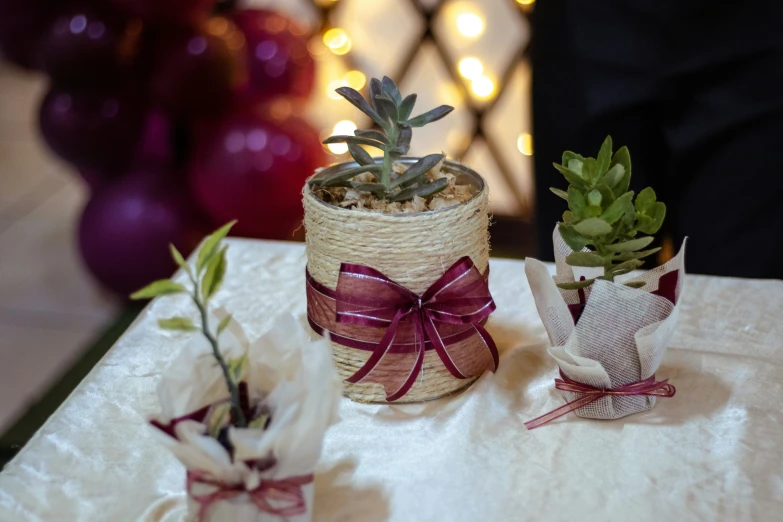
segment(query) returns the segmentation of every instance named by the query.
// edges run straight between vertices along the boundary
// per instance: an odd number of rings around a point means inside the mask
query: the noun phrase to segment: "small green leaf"
[[[623,146],[615,153],[612,159],[611,166],[612,167],[617,164],[619,164],[623,166],[624,171],[618,183],[612,186],[613,191],[616,197],[618,197],[627,192],[630,184],[631,174],[631,161],[630,154],[627,147]]]
[[[402,99],[398,88],[392,79],[386,76],[384,76],[381,83],[382,87],[382,92],[388,96],[393,103],[397,106],[402,103]]]
[[[187,292],[186,288],[182,285],[174,282],[168,279],[163,279],[152,283],[131,295],[131,299],[136,300],[145,299],[149,299],[160,296],[177,294]]]
[[[381,196],[385,193],[385,186],[380,183],[361,183],[353,182],[350,187],[360,191],[372,193]]]
[[[353,168],[343,171],[339,171],[328,177],[314,178],[311,179],[311,184],[328,187],[335,186],[358,175],[366,172],[379,173],[382,169],[382,165],[375,164],[371,165],[365,165]]]
[[[652,217],[656,200],[656,195],[654,191],[651,187],[647,187],[640,192],[637,197],[635,203],[635,211],[648,215]]]
[[[221,241],[226,237],[230,230],[236,222],[235,220],[228,223],[207,237],[198,253],[196,266],[197,272],[200,274],[218,250]]]
[[[615,187],[620,181],[623,177],[625,171],[624,167],[620,164],[616,164],[612,166],[602,179],[602,182],[611,188]]]
[[[597,217],[601,215],[602,213],[602,208],[599,206],[590,205],[587,207],[586,216],[589,217]]]
[[[621,261],[623,260],[636,259],[641,259],[648,256],[656,253],[661,250],[660,246],[655,248],[637,252],[627,252],[619,253],[613,258]]]
[[[580,251],[590,243],[590,239],[584,237],[575,231],[573,228],[562,223],[558,223],[558,230],[564,242],[574,251]]]
[[[349,144],[348,147],[349,152],[356,162],[360,165],[373,165],[376,163],[369,154],[361,147],[355,144]]]
[[[658,232],[664,221],[666,213],[666,207],[664,203],[660,202],[656,202],[654,205],[653,217],[649,218],[645,215],[641,214],[637,214],[637,227],[639,231],[648,234],[654,234]]]
[[[584,196],[574,185],[569,185],[567,193],[567,199],[569,208],[577,219],[584,219],[587,215],[587,204]]]
[[[448,179],[444,177],[423,185],[403,190],[391,198],[390,200],[394,202],[400,202],[410,200],[417,196],[425,198],[444,190],[448,185]]]
[[[600,207],[602,202],[602,195],[600,191],[596,189],[594,189],[587,194],[587,201],[588,205]]]
[[[572,212],[567,210],[563,212],[562,217],[563,221],[568,224],[578,221]]]
[[[229,325],[233,318],[234,317],[230,314],[228,315],[222,319],[218,326],[217,331],[217,336],[219,336]]]
[[[602,145],[600,149],[599,153],[597,157],[597,168],[599,176],[603,176],[607,171],[609,169],[612,155],[612,140],[611,136],[607,136]]]
[[[617,265],[612,266],[607,272],[616,275],[620,275],[631,271],[643,265],[643,261],[636,259],[632,259],[623,262]]]
[[[411,180],[427,172],[435,166],[440,160],[444,158],[445,154],[431,154],[421,158],[390,184],[390,188],[394,188]]]
[[[567,165],[568,169],[576,173],[580,178],[584,178],[584,160],[570,159]]]
[[[198,329],[189,318],[178,316],[169,318],[158,320],[158,326],[166,330],[189,331],[197,331]]]
[[[222,284],[226,271],[227,262],[225,253],[228,247],[223,247],[218,254],[211,259],[201,282],[201,289],[204,300],[211,298],[219,289]]]
[[[412,131],[411,127],[404,123],[399,123],[398,125],[399,131],[395,146],[391,152],[401,155],[405,155],[409,152],[412,136]]]
[[[633,252],[641,249],[649,245],[654,239],[652,236],[648,236],[606,246],[607,249],[613,252]]]
[[[391,121],[392,125],[396,125],[399,121],[399,115],[397,105],[386,95],[376,95],[376,106],[379,114],[385,119],[387,118]]]
[[[585,158],[585,159],[582,165],[582,177],[588,181],[591,185],[596,183],[603,173],[598,170],[599,168],[597,160],[593,158]]]
[[[228,419],[231,409],[231,402],[225,402],[215,407],[209,419],[208,432],[210,437],[217,439],[221,430]]]
[[[247,361],[247,351],[240,358],[229,361],[228,366],[229,371],[229,375],[231,379],[234,383],[238,383],[240,380],[245,366]]]
[[[400,111],[399,109],[400,116],[400,120],[404,121],[409,118],[415,105],[417,98],[417,94],[413,94],[406,96],[400,105]]]
[[[454,110],[453,107],[446,105],[442,105],[438,107],[405,122],[412,127],[421,127],[433,122],[440,120]]]
[[[615,200],[604,212],[601,216],[606,222],[612,224],[619,220],[626,212],[634,210],[631,201],[633,196],[633,192],[628,192]]]
[[[376,130],[362,130],[358,129],[354,131],[355,136],[372,140],[379,142],[383,144],[389,144],[388,138],[383,132]]]
[[[358,136],[339,135],[335,135],[329,137],[322,142],[325,144],[344,143],[362,145],[367,145],[382,150],[385,148],[385,144],[376,140]]]
[[[580,190],[585,191],[590,188],[587,182],[577,173],[559,164],[553,163],[553,165],[566,179],[569,183],[573,185]]]
[[[586,279],[586,280],[563,283],[557,284],[558,287],[565,290],[576,290],[584,288],[589,286],[594,283],[595,279]]]
[[[550,191],[559,197],[567,201],[568,201],[568,196],[566,192],[560,189],[554,188],[555,187],[550,187]]]
[[[638,289],[639,288],[643,287],[646,283],[643,281],[630,281],[632,282],[628,282],[624,283],[624,285],[629,287]]]
[[[613,231],[611,225],[602,219],[595,217],[590,217],[574,225],[574,230],[582,235],[590,237],[596,237],[608,234]]]
[[[184,258],[177,248],[173,244],[169,244],[169,247],[172,257],[177,264],[179,266],[184,268],[188,266]]]
[[[602,182],[597,184],[595,189],[601,193],[602,199],[602,206],[607,207],[615,201],[615,197],[613,191],[604,183]]]
[[[377,124],[384,128],[388,128],[388,124],[361,95],[358,91],[349,87],[341,87],[334,90],[340,95],[361,111],[370,117]]]
[[[571,160],[578,160],[579,162],[583,162],[585,158],[581,155],[570,151],[565,151],[562,155],[562,162],[561,160],[562,165],[567,166]]]
[[[603,267],[605,263],[604,259],[596,253],[592,252],[575,251],[567,256],[566,263],[571,266],[586,267]]]

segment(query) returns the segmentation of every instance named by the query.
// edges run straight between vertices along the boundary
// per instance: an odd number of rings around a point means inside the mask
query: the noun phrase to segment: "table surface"
[[[615,421],[593,421],[570,415],[534,431],[525,431],[524,422],[565,403],[553,386],[557,366],[546,353],[547,342],[520,261],[493,259],[490,285],[498,307],[488,326],[502,354],[499,372],[486,374],[461,395],[422,404],[406,405],[365,405],[342,399],[340,422],[328,430],[316,480],[313,521],[373,521],[668,520],[779,520],[783,496],[783,282],[688,276],[678,329],[657,375],[677,385],[676,397],[660,400],[652,410]],[[179,296],[155,301],[0,475],[0,521],[182,521],[185,511],[184,470],[177,460],[154,441],[146,421],[158,411],[155,389],[162,370],[185,344],[186,334],[158,330],[156,318],[192,312],[186,298]],[[215,303],[227,307],[254,337],[269,327],[277,313],[291,311],[304,322],[304,245],[230,239],[228,278]]]

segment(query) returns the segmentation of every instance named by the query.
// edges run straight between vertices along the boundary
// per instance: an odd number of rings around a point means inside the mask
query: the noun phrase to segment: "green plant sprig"
[[[392,179],[392,167],[394,162],[409,152],[413,127],[421,127],[441,119],[454,110],[451,106],[443,105],[415,117],[410,118],[418,95],[411,94],[403,98],[394,82],[388,76],[380,80],[373,78],[369,86],[369,102],[357,91],[348,87],[340,87],[335,91],[368,116],[381,130],[356,130],[353,136],[334,135],[326,139],[323,144],[346,143],[351,155],[359,166],[324,178],[314,178],[309,181],[312,186],[333,187],[346,187],[371,193],[380,199],[396,202],[408,201],[417,196],[428,197],[445,189],[449,182],[444,178],[430,180],[425,174],[444,158],[444,154],[432,154],[425,156],[412,165],[396,179]],[[352,178],[367,172],[372,173],[378,180],[374,183],[355,182]],[[380,164],[361,147],[368,146],[383,151],[383,159]]]
[[[612,155],[612,140],[609,135],[603,143],[597,158],[585,157],[569,151],[563,153],[562,164],[552,164],[570,183],[566,191],[550,187],[552,192],[568,202],[569,209],[563,213],[563,221],[558,223],[559,232],[564,241],[574,252],[567,256],[566,263],[572,266],[604,268],[604,274],[598,278],[559,284],[562,289],[577,289],[589,286],[597,279],[613,281],[615,277],[632,271],[642,266],[644,258],[658,252],[660,248],[645,249],[654,241],[653,235],[661,228],[666,212],[665,204],[656,200],[653,188],[645,188],[633,200],[634,192],[628,190],[631,178],[631,159],[627,147],[622,147]],[[645,284],[640,282],[630,282],[625,285],[638,288]]]
[[[233,318],[229,315],[221,320],[214,334],[210,329],[208,319],[208,307],[210,298],[218,291],[223,282],[227,267],[226,254],[227,247],[220,245],[236,221],[231,221],[206,238],[197,254],[195,266],[191,266],[174,246],[170,244],[170,249],[173,259],[187,274],[193,287],[189,291],[185,286],[169,279],[158,280],[131,295],[133,300],[150,299],[155,297],[188,293],[199,312],[201,327],[197,327],[188,317],[177,316],[157,321],[162,329],[191,332],[200,330],[211,346],[214,357],[221,369],[230,396],[231,408],[236,426],[241,428],[248,427],[248,422],[241,407],[239,392],[239,383],[245,358],[227,362],[221,352],[219,345],[219,336],[228,326]]]

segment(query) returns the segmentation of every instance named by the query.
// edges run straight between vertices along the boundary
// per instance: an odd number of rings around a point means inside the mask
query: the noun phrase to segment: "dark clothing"
[[[678,248],[684,236],[689,236],[687,264],[690,273],[783,278],[783,168],[777,158],[783,150],[783,2],[754,0],[727,2],[696,0],[607,0],[592,2],[581,0],[550,0],[536,3],[533,56],[533,90],[538,242],[542,257],[552,259],[551,232],[564,210],[562,201],[547,190],[550,186],[564,187],[566,183],[550,164],[568,150],[594,157],[606,135],[611,134],[616,148],[626,144],[631,151],[634,191],[651,185],[669,209],[662,233],[671,237]]]

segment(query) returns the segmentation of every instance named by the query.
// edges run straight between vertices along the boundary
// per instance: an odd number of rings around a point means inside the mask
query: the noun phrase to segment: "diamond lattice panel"
[[[490,208],[492,212],[501,215],[520,215],[521,211],[520,204],[500,171],[489,149],[483,140],[476,139],[462,161],[481,174],[488,183],[490,194]]]
[[[342,28],[346,31],[352,42],[350,56],[355,68],[361,70],[369,77],[395,76],[402,67],[405,58],[412,46],[416,44],[424,30],[424,23],[420,15],[407,0],[344,0],[338,3],[331,21],[334,26]]]
[[[320,15],[314,7],[311,0],[244,0],[239,3],[241,7],[273,10],[294,20],[299,24],[311,31],[318,29],[320,22]]]
[[[490,113],[484,118],[484,131],[495,146],[504,162],[511,172],[517,191],[523,198],[522,205],[526,215],[532,215],[532,207],[534,199],[533,162],[531,156],[522,154],[522,135],[531,133],[532,127],[530,109],[531,70],[528,61],[522,61],[516,68],[508,84]]]
[[[421,128],[414,129],[414,133],[410,155],[424,155],[444,150],[450,157],[455,157],[465,149],[475,126],[475,119],[464,103],[464,96],[451,80],[447,70],[432,44],[425,44],[419,51],[400,86],[403,94],[418,93],[414,116],[440,105],[445,104],[455,107],[454,111],[444,119]]]
[[[516,6],[508,0],[459,0],[447,2],[439,11],[434,24],[434,32],[453,62],[453,68],[464,58],[473,57],[479,59],[483,67],[479,69],[473,68],[467,74],[480,80],[464,80],[471,94],[479,105],[491,99],[497,92],[501,79],[519,50],[530,38],[529,24]],[[480,86],[473,84],[478,81],[485,82]],[[488,88],[486,77],[492,82]]]

